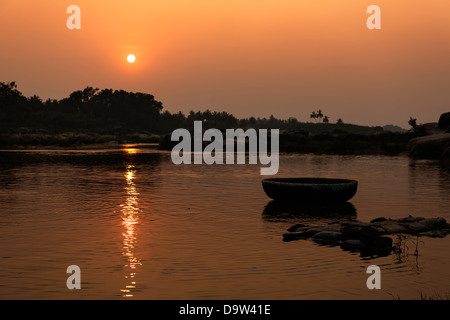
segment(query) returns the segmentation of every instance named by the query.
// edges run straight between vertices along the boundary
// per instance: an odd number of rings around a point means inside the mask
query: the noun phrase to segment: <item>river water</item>
[[[450,282],[450,238],[408,237],[392,237],[398,249],[386,255],[367,256],[307,240],[283,242],[283,232],[296,223],[321,224],[343,219],[371,220],[378,217],[397,218],[406,216],[443,217],[450,221],[450,172],[435,161],[412,160],[407,157],[302,155],[298,154],[280,155],[280,169],[276,177],[327,177],[356,179],[359,183],[357,195],[345,206],[326,212],[303,206],[287,207],[271,201],[263,192],[259,165],[173,165],[169,153],[142,145],[125,145],[118,147],[77,150],[31,150],[0,151],[0,299],[394,299],[418,299],[420,294],[447,296]],[[68,290],[66,268],[75,264],[81,269],[81,290]],[[369,265],[378,265],[381,270],[381,290],[369,290],[366,285]]]

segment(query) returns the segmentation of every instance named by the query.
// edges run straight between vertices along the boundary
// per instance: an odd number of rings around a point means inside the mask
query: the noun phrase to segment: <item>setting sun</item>
[[[136,57],[132,54],[131,54],[127,56],[127,61],[130,63],[134,63],[136,59]]]

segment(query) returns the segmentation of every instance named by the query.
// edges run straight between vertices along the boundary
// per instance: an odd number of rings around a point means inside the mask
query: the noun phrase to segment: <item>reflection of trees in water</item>
[[[417,236],[414,237],[409,235],[399,234],[395,236],[393,244],[393,250],[394,256],[396,263],[400,264],[407,263],[410,257],[413,256],[414,258],[414,269],[417,273],[421,273],[421,269],[419,265],[419,244],[424,242]]]

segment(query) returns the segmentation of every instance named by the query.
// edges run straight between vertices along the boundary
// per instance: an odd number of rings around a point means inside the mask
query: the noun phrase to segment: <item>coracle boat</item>
[[[322,203],[329,203],[344,202],[349,200],[356,194],[358,183],[356,180],[325,178],[270,178],[262,180],[263,188],[268,197],[276,200],[283,201],[311,203],[311,202]]]

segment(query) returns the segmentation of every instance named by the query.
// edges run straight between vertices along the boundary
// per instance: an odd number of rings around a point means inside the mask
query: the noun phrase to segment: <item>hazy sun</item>
[[[129,54],[127,57],[127,61],[130,63],[134,63],[136,59],[136,58],[133,54]]]

